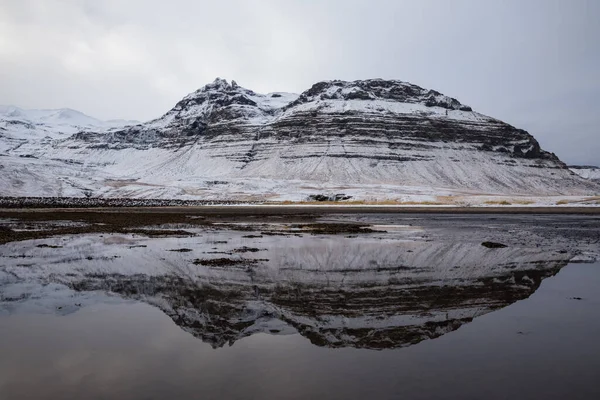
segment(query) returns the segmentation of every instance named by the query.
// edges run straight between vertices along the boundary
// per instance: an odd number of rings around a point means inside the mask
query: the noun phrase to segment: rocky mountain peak
[[[230,84],[226,79],[217,77],[213,82],[207,84],[198,90],[197,92],[216,91],[222,91],[227,92],[241,87],[233,79]],[[243,89],[245,88],[240,88]]]
[[[471,107],[461,104],[458,100],[444,95],[434,90],[428,90],[413,84],[397,80],[369,79],[367,80],[358,80],[353,82],[338,80],[318,82],[309,89],[301,94],[297,100],[287,107],[292,107],[296,105],[311,102],[333,100],[357,100],[374,101],[378,100],[420,104],[430,107],[439,107],[451,110],[472,111]]]
[[[251,90],[241,87],[233,80],[230,84],[226,79],[216,78],[213,82],[208,84],[194,92],[186,96],[176,105],[174,109],[183,108],[190,104],[201,104],[209,100],[213,105],[222,106],[226,106],[232,104],[238,104],[256,106],[256,103],[249,98],[257,95]]]
[[[217,119],[224,120],[242,117],[254,116],[262,113],[257,102],[257,97],[263,96],[257,94],[251,90],[241,87],[233,80],[230,84],[227,80],[220,78],[216,78],[213,82],[208,84],[186,96],[181,100],[168,112],[162,117],[157,120],[153,121],[153,125],[170,125],[174,122],[181,121],[197,121],[202,123]]]

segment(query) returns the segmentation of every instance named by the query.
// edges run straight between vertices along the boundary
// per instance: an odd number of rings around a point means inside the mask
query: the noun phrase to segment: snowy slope
[[[22,110],[4,110],[5,129],[0,131],[0,152],[5,175],[0,181],[3,193],[11,195],[56,195],[67,180],[71,191],[106,197],[206,198],[303,199],[309,191],[348,191],[360,198],[376,193],[379,198],[395,198],[402,194],[577,195],[596,194],[600,189],[596,184],[573,173],[553,154],[544,151],[530,134],[493,118],[480,114],[453,98],[405,82],[376,79],[352,82],[338,81],[320,82],[301,94],[280,93],[260,94],[220,78],[185,97],[163,116],[147,123],[115,128],[103,125],[94,130],[92,118],[70,110],[30,113],[22,117]],[[58,164],[51,172],[41,174],[35,171],[46,159]],[[17,129],[12,126],[12,118],[30,121]],[[75,186],[72,181],[74,164],[79,175]],[[60,163],[68,164],[61,173]],[[27,134],[38,139],[23,139]]]
[[[57,140],[66,138],[78,132],[85,131],[103,132],[139,123],[138,121],[116,120],[102,121],[71,109],[28,110],[12,106],[0,106],[0,195],[25,196],[39,195],[50,196],[68,196],[81,197],[101,187],[94,182],[98,179],[99,171],[83,168],[82,163],[74,160],[52,159],[46,156],[46,150]]]
[[[137,121],[116,120],[102,121],[71,109],[28,110],[12,106],[0,106],[0,154],[29,154],[38,150],[42,150],[51,144],[53,140],[66,138],[78,132],[86,131],[103,132],[113,129],[121,129],[126,126],[137,124]]]
[[[600,167],[592,166],[568,166],[571,171],[585,179],[589,179],[590,180],[600,182]]]
[[[97,131],[113,128],[121,128],[128,125],[134,125],[139,123],[138,121],[116,120],[102,121],[84,114],[78,111],[66,108],[62,109],[34,110],[29,110],[23,109],[13,106],[0,106],[0,132],[9,133],[15,135],[19,133],[23,134],[23,138],[34,137],[38,137],[44,135],[54,138],[64,137],[82,131],[88,131],[92,130]]]

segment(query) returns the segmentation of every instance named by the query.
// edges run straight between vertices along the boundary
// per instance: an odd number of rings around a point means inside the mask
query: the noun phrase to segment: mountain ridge
[[[162,116],[144,123],[101,130],[82,129],[71,136],[37,144],[26,144],[7,152],[7,156],[34,157],[84,165],[87,170],[77,185],[100,197],[213,198],[219,192],[208,183],[217,180],[225,183],[220,187],[223,196],[243,198],[304,198],[308,187],[324,190],[352,189],[359,198],[377,192],[377,196],[392,196],[414,192],[434,194],[465,193],[524,195],[581,195],[598,192],[598,186],[576,175],[554,154],[543,150],[535,138],[527,132],[488,116],[478,113],[454,98],[403,81],[376,79],[349,82],[336,80],[319,82],[300,94],[282,93],[260,94],[231,82],[219,78],[186,96]],[[56,191],[46,177],[24,177],[42,181],[31,195]],[[29,166],[19,160],[17,169],[21,172]],[[10,189],[10,180],[2,185]],[[11,194],[25,191],[7,190]]]

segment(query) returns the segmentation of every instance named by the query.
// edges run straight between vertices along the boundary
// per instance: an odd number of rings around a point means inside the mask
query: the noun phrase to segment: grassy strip
[[[366,200],[348,200],[344,201],[290,201],[270,202],[266,204],[279,205],[347,205],[428,205],[432,206],[441,205],[449,205],[445,203],[429,201],[405,201],[405,202],[394,200],[368,201]]]
[[[484,204],[489,205],[514,205],[512,204],[519,205],[528,205],[533,204],[536,202],[529,200],[511,200],[510,202],[506,200],[488,200],[490,201],[485,201]]]

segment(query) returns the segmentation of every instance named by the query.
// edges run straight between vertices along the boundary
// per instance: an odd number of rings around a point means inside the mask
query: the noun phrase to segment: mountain
[[[81,124],[67,132],[73,136],[3,148],[4,177],[0,181],[3,192],[12,195],[84,195],[110,197],[285,199],[304,200],[310,193],[345,192],[357,198],[388,198],[414,194],[425,196],[464,194],[521,195],[583,195],[596,193],[600,188],[572,172],[554,154],[544,151],[530,134],[496,119],[480,114],[453,98],[401,81],[374,79],[354,82],[338,81],[319,82],[299,95],[284,93],[259,94],[221,78],[185,97],[163,116],[146,123],[116,128],[93,129]],[[10,135],[13,130],[8,125],[1,135]]]
[[[91,194],[90,183],[99,172],[95,169],[81,171],[77,162],[71,160],[53,159],[47,155],[47,150],[57,143],[76,133],[85,131],[104,132],[138,123],[137,121],[118,120],[102,121],[75,110],[66,108],[60,109],[28,110],[13,106],[0,106],[0,194],[7,196],[82,196]]]
[[[67,108],[60,109],[28,110],[13,106],[0,106],[0,132],[6,133],[9,132],[14,134],[20,132],[25,136],[29,134],[37,136],[41,134],[45,134],[52,137],[59,137],[87,130],[99,131],[104,129],[117,128],[121,128],[128,125],[138,124],[138,121],[116,120],[102,121],[82,113],[78,111]]]
[[[585,179],[587,179],[598,182],[600,183],[600,167],[594,166],[568,166],[571,171]]]
[[[28,144],[41,149],[53,139],[64,139],[78,132],[87,131],[101,132],[111,129],[118,129],[139,122],[122,120],[101,121],[75,110],[66,108],[60,109],[28,110],[13,106],[0,106],[0,152],[4,155],[12,154],[20,147]]]

